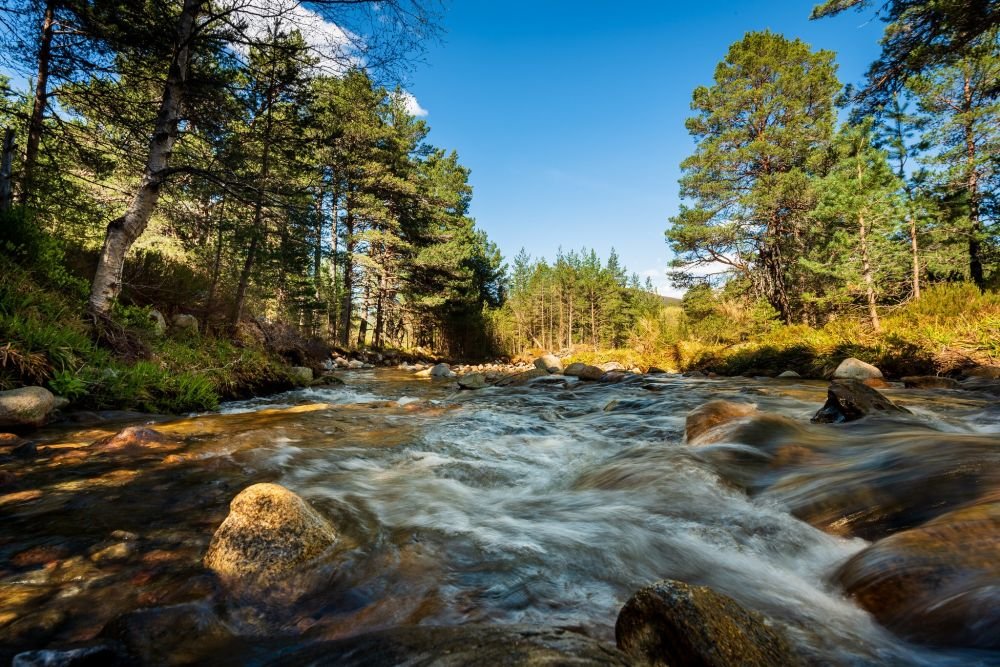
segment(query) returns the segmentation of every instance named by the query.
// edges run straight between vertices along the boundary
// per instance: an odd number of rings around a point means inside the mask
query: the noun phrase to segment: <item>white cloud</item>
[[[416,117],[424,117],[428,115],[428,111],[422,107],[416,97],[412,94],[403,90],[400,94],[403,102],[404,102],[407,112]]]

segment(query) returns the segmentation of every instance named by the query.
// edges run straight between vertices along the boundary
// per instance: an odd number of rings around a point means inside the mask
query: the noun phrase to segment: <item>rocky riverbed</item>
[[[1000,412],[988,378],[957,386],[915,381],[872,388],[868,377],[846,377],[838,384],[794,378],[732,379],[632,373],[625,369],[561,368],[542,361],[522,369],[352,369],[341,374],[344,385],[319,386],[225,406],[220,413],[170,419],[121,414],[89,415],[86,423],[54,425],[7,444],[0,468],[0,657],[18,664],[331,664],[535,664],[572,659],[578,664],[999,664]]]

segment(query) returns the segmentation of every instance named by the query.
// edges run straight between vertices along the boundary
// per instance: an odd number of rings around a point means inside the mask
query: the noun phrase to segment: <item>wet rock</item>
[[[705,374],[699,371],[695,370],[696,371],[690,371],[683,373],[683,377],[698,379],[703,379],[707,377]]]
[[[357,360],[351,360],[347,362],[347,368],[352,370],[356,370],[363,369],[365,366],[364,362]]]
[[[7,448],[13,448],[22,444],[26,441],[19,436],[11,433],[0,433],[0,447]]]
[[[550,373],[561,373],[563,369],[562,363],[560,359],[554,355],[550,354],[546,354],[534,360],[534,364],[535,368],[547,370]]]
[[[198,321],[194,316],[187,314],[176,314],[171,320],[171,324],[174,331],[183,334],[197,334],[199,331],[199,325]]]
[[[504,377],[497,381],[495,386],[499,387],[522,386],[537,378],[550,376],[548,371],[544,369],[533,368],[529,370]]]
[[[120,643],[132,659],[141,665],[184,665],[197,663],[232,638],[231,633],[206,603],[186,603],[171,606],[136,610],[122,615],[109,622],[101,632],[102,636]]]
[[[467,626],[453,627],[399,627],[335,641],[315,643],[296,650],[282,652],[282,656],[269,665],[301,666],[337,665],[341,667],[392,667],[399,665],[450,667],[473,665],[504,667],[535,667],[563,665],[578,667],[623,666],[632,664],[622,652],[595,639],[566,630],[521,626]]]
[[[667,372],[665,370],[655,366],[651,366],[647,371],[647,374],[663,374]]]
[[[965,374],[965,378],[982,378],[995,380],[1000,379],[1000,366],[978,366],[966,371]]]
[[[56,397],[44,387],[30,386],[0,392],[0,428],[36,428],[45,424],[51,415],[57,408]]]
[[[621,371],[626,370],[624,366],[617,362],[607,362],[597,366],[605,372],[614,371]]]
[[[288,368],[288,374],[294,383],[299,386],[308,386],[314,379],[312,368],[301,366],[293,366]]]
[[[440,363],[433,366],[430,370],[430,376],[433,378],[444,378],[455,377],[455,373],[450,368],[449,364],[445,363]]]
[[[786,370],[777,376],[778,379],[798,379],[802,376],[796,372],[792,370]]]
[[[584,369],[587,365],[580,362],[575,362],[567,366],[563,371],[563,375],[574,377],[578,377],[580,372]]]
[[[947,377],[931,376],[910,376],[901,378],[906,388],[921,389],[961,389],[961,385],[955,380]]]
[[[77,648],[55,649],[47,649],[23,652],[15,655],[11,663],[12,667],[123,667],[131,663],[120,646],[102,643]]]
[[[312,381],[309,386],[312,387],[319,387],[339,385],[343,385],[345,384],[343,380],[335,375],[331,374],[325,374],[320,377]]]
[[[167,330],[167,323],[165,318],[160,311],[154,309],[149,312],[149,317],[153,331],[156,336],[162,336],[166,334]]]
[[[458,384],[461,389],[474,390],[484,388],[488,386],[485,374],[477,372],[464,375],[458,379]]]
[[[872,365],[855,358],[851,357],[843,360],[834,371],[833,375],[833,379],[844,379],[863,380],[872,378],[883,379],[883,374],[879,369]]]
[[[834,381],[828,389],[828,398],[826,403],[810,420],[815,423],[842,423],[854,421],[876,412],[885,413],[909,413],[909,410],[898,406],[876,390],[857,380]]]
[[[836,579],[854,599],[889,629],[915,642],[949,646],[1000,649],[1000,560],[997,556],[1000,545],[1000,494],[994,493],[992,499],[942,515],[924,525],[892,535],[875,543],[849,560],[836,575]]]
[[[102,564],[127,560],[135,551],[135,544],[127,542],[121,542],[97,549],[90,556],[90,560],[97,564]]]
[[[230,513],[214,534],[204,561],[206,567],[215,572],[225,581],[245,581],[266,585],[322,554],[337,541],[336,531],[329,522],[299,496],[280,485],[263,483],[250,486],[234,498],[230,505]]]
[[[662,580],[639,590],[623,607],[616,622],[615,633],[618,647],[637,663],[653,666],[695,665],[701,667],[729,667],[736,664],[745,667],[766,667],[803,664],[801,658],[794,653],[786,637],[761,614],[744,608],[734,600],[711,589],[670,580]]]
[[[690,444],[697,442],[705,433],[724,423],[751,415],[757,412],[755,406],[751,404],[734,402],[722,400],[715,400],[698,407],[687,415],[685,425],[685,440]]]
[[[880,378],[867,378],[861,381],[865,386],[875,389],[884,389],[891,388],[892,385],[884,379]]]
[[[151,428],[139,426],[131,426],[124,429],[119,433],[97,441],[90,445],[89,449],[99,451],[110,452],[128,450],[157,450],[172,446],[179,446],[178,442]]]
[[[994,396],[1000,397],[1000,381],[982,377],[973,377],[965,379],[961,383],[961,388],[968,391],[972,391],[984,393]]]
[[[37,443],[30,441],[26,441],[10,450],[10,454],[18,458],[25,459],[35,458],[39,453]]]
[[[604,377],[605,373],[600,367],[589,365],[584,365],[583,368],[578,371],[576,376],[581,380],[588,381],[597,381]]]

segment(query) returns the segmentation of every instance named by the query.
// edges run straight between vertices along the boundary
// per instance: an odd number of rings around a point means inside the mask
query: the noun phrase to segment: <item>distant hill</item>
[[[661,301],[665,307],[680,307],[682,304],[682,299],[674,297],[664,296],[660,296]]]

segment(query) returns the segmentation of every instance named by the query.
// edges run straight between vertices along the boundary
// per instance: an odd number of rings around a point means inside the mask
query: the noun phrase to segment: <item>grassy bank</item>
[[[133,409],[147,412],[176,413],[214,409],[221,400],[270,391],[291,386],[284,363],[250,335],[238,336],[232,340],[186,332],[159,334],[148,308],[128,307],[115,309],[112,327],[117,341],[98,343],[85,316],[86,284],[63,270],[56,261],[36,261],[31,269],[12,252],[0,257],[0,390],[23,385],[41,385],[70,400],[76,409]],[[38,260],[38,248],[22,254]]]
[[[702,336],[693,336],[683,321],[674,322],[672,330],[657,329],[646,336],[634,337],[631,348],[597,351],[578,349],[567,360],[588,363],[616,361],[628,367],[648,368],[654,366],[668,370],[714,372],[723,375],[773,375],[791,369],[806,377],[826,377],[845,357],[855,357],[878,366],[888,377],[897,378],[909,375],[956,375],[973,366],[1000,364],[1000,295],[993,292],[983,293],[970,284],[952,283],[930,286],[920,298],[884,314],[880,331],[876,331],[864,320],[844,317],[829,322],[821,328],[772,324],[766,331],[754,333],[741,332],[733,320],[721,321],[719,332],[701,330]],[[684,317],[678,308],[677,317]]]

